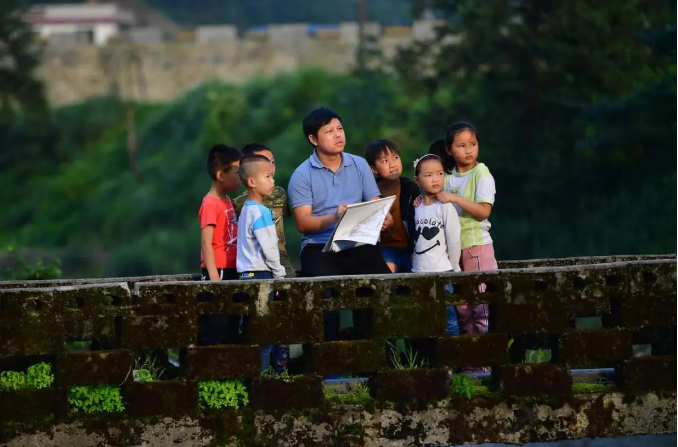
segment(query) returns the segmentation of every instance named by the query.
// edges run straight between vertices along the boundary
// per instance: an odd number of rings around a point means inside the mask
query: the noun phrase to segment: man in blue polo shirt
[[[372,172],[364,158],[344,152],[346,140],[340,117],[332,109],[320,108],[310,112],[303,120],[304,135],[314,148],[314,153],[294,171],[289,183],[288,196],[297,228],[302,234],[301,267],[305,276],[328,276],[390,273],[377,246],[364,245],[336,253],[323,253],[322,249],[330,237],[338,221],[348,205],[377,199],[381,196]],[[336,312],[325,316],[325,340],[334,340],[338,339],[339,316]],[[359,327],[363,316],[354,311],[354,321]],[[388,214],[383,230],[392,225],[394,219]]]

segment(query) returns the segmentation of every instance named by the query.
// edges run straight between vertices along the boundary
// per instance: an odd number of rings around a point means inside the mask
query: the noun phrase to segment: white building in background
[[[97,45],[105,45],[110,38],[124,32],[135,24],[135,16],[131,11],[125,10],[115,3],[105,3],[90,2],[81,4],[63,4],[37,5],[29,9],[26,19],[32,26],[35,33],[50,41],[68,41],[90,43]]]

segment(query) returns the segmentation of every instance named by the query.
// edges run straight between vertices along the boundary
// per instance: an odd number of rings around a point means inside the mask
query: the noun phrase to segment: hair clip
[[[433,157],[441,161],[440,157],[435,154],[429,154],[426,154],[419,158],[415,159],[414,163],[413,161],[413,166],[416,171],[416,169],[417,165],[422,161],[427,158],[429,158]]]

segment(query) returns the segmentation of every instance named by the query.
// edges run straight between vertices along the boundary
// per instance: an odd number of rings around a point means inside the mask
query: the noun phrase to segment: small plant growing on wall
[[[82,386],[69,388],[68,403],[72,412],[77,413],[103,413],[122,412],[124,409],[122,398],[119,388],[109,385],[101,385],[97,386]]]
[[[390,362],[393,369],[400,370],[427,368],[429,364],[427,359],[420,355],[409,342],[403,342],[403,347],[400,347],[395,343],[388,341],[387,343]]]
[[[371,399],[368,385],[361,382],[347,382],[343,392],[324,384],[323,392],[326,399],[330,399],[342,404],[362,404]]]
[[[280,372],[271,366],[270,365],[267,369],[262,372],[262,377],[281,380],[286,383],[293,383],[295,376],[290,376],[287,370]]]
[[[528,349],[526,352],[525,359],[522,363],[547,363],[551,361],[552,355],[550,349],[535,348],[533,349]]]
[[[221,381],[215,380],[199,381],[198,388],[198,401],[200,409],[211,409],[234,408],[236,409],[249,403],[249,399],[247,390],[244,384],[241,380],[225,380]]]
[[[133,370],[133,378],[135,382],[151,382],[160,380],[164,373],[165,369],[159,365],[158,359],[154,357],[150,351],[144,351],[141,355],[136,358]]]
[[[0,375],[0,390],[15,390],[25,388],[34,388],[39,389],[48,387],[54,382],[54,376],[51,372],[51,365],[41,362],[28,368],[26,372],[12,371],[3,371]]]
[[[487,386],[480,385],[479,381],[476,379],[463,374],[454,374],[450,380],[450,384],[453,394],[462,396],[469,401],[475,393],[488,390]]]

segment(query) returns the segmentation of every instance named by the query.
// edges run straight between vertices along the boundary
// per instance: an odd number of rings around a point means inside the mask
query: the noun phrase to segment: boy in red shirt
[[[199,218],[201,230],[201,260],[202,280],[216,281],[221,280],[238,279],[236,267],[238,219],[231,200],[226,193],[237,189],[241,183],[238,173],[239,163],[242,156],[238,149],[224,145],[216,145],[211,148],[207,160],[207,170],[212,180],[212,185],[209,191],[204,197],[199,212]],[[225,343],[237,343],[238,339],[240,317],[221,315],[202,315],[200,318],[198,340],[199,344],[210,345]]]
[[[199,216],[201,231],[201,264],[203,280],[237,279],[236,264],[237,218],[231,199],[227,195],[227,191],[235,191],[241,184],[238,174],[238,170],[241,154],[238,149],[224,145],[216,145],[210,149],[207,162],[207,170],[212,180],[212,185],[208,193],[203,199],[199,212]]]

